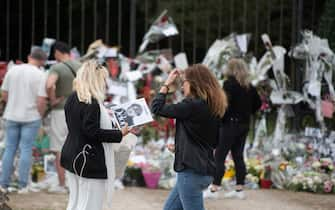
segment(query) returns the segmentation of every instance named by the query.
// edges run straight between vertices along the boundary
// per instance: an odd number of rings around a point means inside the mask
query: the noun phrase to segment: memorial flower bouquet
[[[225,163],[226,171],[224,175],[224,179],[228,180],[232,179],[235,175],[235,168],[233,160],[229,159],[231,160],[227,160]]]
[[[142,169],[142,173],[147,187],[152,189],[157,188],[161,175],[161,170],[159,166],[159,162],[155,160],[149,160],[146,164],[141,167]]]
[[[271,173],[271,180],[273,184],[274,187],[278,189],[282,189],[286,188],[287,183],[290,182],[291,178],[297,173],[297,169],[296,165],[292,162],[282,160],[272,164],[271,165],[273,169]]]
[[[270,165],[266,165],[264,168],[264,170],[262,172],[260,180],[260,184],[262,188],[267,189],[271,188],[272,184],[271,176],[272,172],[272,167]]]
[[[322,169],[325,173],[329,173],[329,174],[333,172],[334,170],[334,164],[332,160],[333,159],[327,158],[322,158],[320,159],[321,167],[321,171]]]
[[[257,159],[250,159],[246,161],[247,173],[259,178],[261,177],[261,175],[263,172],[265,168],[264,164],[259,160]]]
[[[156,172],[160,172],[161,168],[160,170],[159,161],[157,160],[148,160],[148,162],[144,164],[141,165],[141,168],[143,172],[149,172],[151,173]]]
[[[335,179],[331,179],[329,175],[323,173],[315,172],[302,172],[293,177],[291,181],[288,185],[288,189],[296,191],[304,191],[318,193],[335,193]]]
[[[246,180],[252,183],[258,184],[260,180],[259,177],[253,175],[249,173],[248,175],[247,173]]]
[[[334,170],[334,165],[333,161],[329,158],[321,158],[320,160],[316,160],[312,163],[312,167],[315,171],[324,173],[331,174]]]

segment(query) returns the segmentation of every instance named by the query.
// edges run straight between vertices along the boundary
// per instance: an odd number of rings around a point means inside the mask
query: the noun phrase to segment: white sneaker
[[[50,187],[48,190],[48,193],[60,194],[64,194],[68,193],[67,189],[65,187],[57,185],[57,186]]]
[[[29,191],[28,187],[24,187],[26,188],[22,188],[17,191],[19,195],[20,194],[28,194],[29,192]]]
[[[245,195],[244,191],[239,191],[239,192],[235,190],[224,194],[224,198],[235,198],[243,200],[246,199],[246,195]]]
[[[0,186],[0,192],[5,194],[8,193],[8,189],[6,188],[4,188]]]
[[[114,182],[114,189],[117,190],[124,190],[125,187],[124,186],[122,182],[118,179],[117,178]]]
[[[39,192],[43,189],[47,189],[46,188],[42,188],[39,184],[40,183],[36,183],[32,182],[31,184],[30,182],[30,190],[34,192],[36,191]]]
[[[15,193],[19,190],[15,187],[8,187],[7,190],[8,193]]]
[[[32,192],[36,193],[42,191],[40,189],[34,186],[30,186],[29,189],[30,192]]]
[[[218,192],[216,191],[217,192],[213,192],[209,189],[211,188],[206,189],[203,193],[203,198],[206,199],[218,199]]]

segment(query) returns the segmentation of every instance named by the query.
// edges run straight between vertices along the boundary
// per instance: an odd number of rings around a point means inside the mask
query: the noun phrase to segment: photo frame
[[[114,116],[117,120],[119,127],[124,127],[127,123],[129,127],[136,127],[153,121],[153,118],[149,108],[144,98],[140,98],[120,105],[116,105],[110,104],[106,105],[107,109],[112,110],[112,112]]]

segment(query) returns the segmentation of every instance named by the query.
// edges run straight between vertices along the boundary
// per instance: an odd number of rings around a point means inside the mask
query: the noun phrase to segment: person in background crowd
[[[50,151],[56,154],[55,164],[58,176],[59,184],[58,186],[54,186],[48,190],[49,192],[60,193],[66,193],[67,191],[65,187],[65,173],[64,169],[60,165],[60,152],[67,135],[68,131],[66,125],[65,119],[64,106],[68,97],[72,92],[72,84],[75,77],[77,71],[81,65],[80,63],[71,59],[69,46],[67,44],[58,41],[53,45],[54,51],[54,55],[55,59],[59,62],[51,67],[47,81],[46,87],[51,106],[51,119],[49,136],[50,138]]]
[[[95,61],[89,61],[84,63],[78,71],[77,77],[74,81],[74,88],[75,92],[69,96],[65,106],[66,123],[69,129],[67,137],[61,153],[61,164],[66,170],[68,176],[70,195],[67,210],[101,210],[106,197],[107,204],[111,204],[111,196],[110,191],[113,187],[115,164],[111,159],[113,156],[110,150],[111,143],[117,143],[121,142],[123,136],[127,135],[129,132],[127,124],[122,130],[113,127],[110,117],[107,110],[103,104],[105,98],[106,86],[106,80],[108,76],[108,71],[104,67],[97,65]]]
[[[164,210],[184,209],[185,210],[204,210],[203,197],[202,191],[207,188],[212,181],[215,173],[215,164],[213,151],[217,144],[219,129],[220,118],[224,115],[227,105],[227,101],[226,96],[215,77],[204,65],[196,64],[186,69],[183,77],[182,88],[185,98],[182,102],[175,104],[166,104],[166,97],[170,87],[181,73],[177,70],[172,71],[152,103],[152,112],[160,116],[176,119],[175,148],[175,154],[174,169],[177,173],[177,181],[164,206]],[[174,148],[169,147],[170,150]]]
[[[243,154],[250,123],[250,116],[256,112],[261,106],[261,101],[256,89],[250,84],[248,71],[246,63],[241,59],[233,59],[229,60],[226,72],[225,74],[227,78],[223,86],[224,91],[227,93],[229,106],[222,120],[220,131],[219,143],[215,153],[216,164],[217,168],[213,183],[205,193],[205,197],[209,197],[214,198],[218,196],[217,192],[220,188],[222,178],[225,172],[225,160],[230,150],[235,165],[236,173],[236,188],[234,191],[226,193],[223,197],[230,198],[236,198],[245,199],[246,195],[243,191],[243,187],[245,180],[246,172],[246,167]]]
[[[47,59],[47,55],[39,48],[34,48],[28,58],[28,63],[17,65],[8,70],[2,85],[2,100],[6,102],[5,112],[4,113],[5,124],[6,145],[2,161],[2,171],[0,183],[3,189],[8,189],[10,186],[11,178],[14,169],[13,164],[15,155],[18,148],[20,149],[19,170],[19,193],[28,193],[28,186],[29,173],[32,163],[32,150],[33,144],[37,136],[41,123],[41,119],[45,111],[46,107],[47,94],[45,90],[46,74],[39,68],[45,65],[44,64]]]

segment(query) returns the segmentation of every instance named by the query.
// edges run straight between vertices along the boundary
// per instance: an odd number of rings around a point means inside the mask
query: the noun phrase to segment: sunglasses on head
[[[101,63],[97,60],[92,60],[92,64],[95,65],[95,69],[98,70],[100,70],[104,68],[104,67],[103,63]]]

